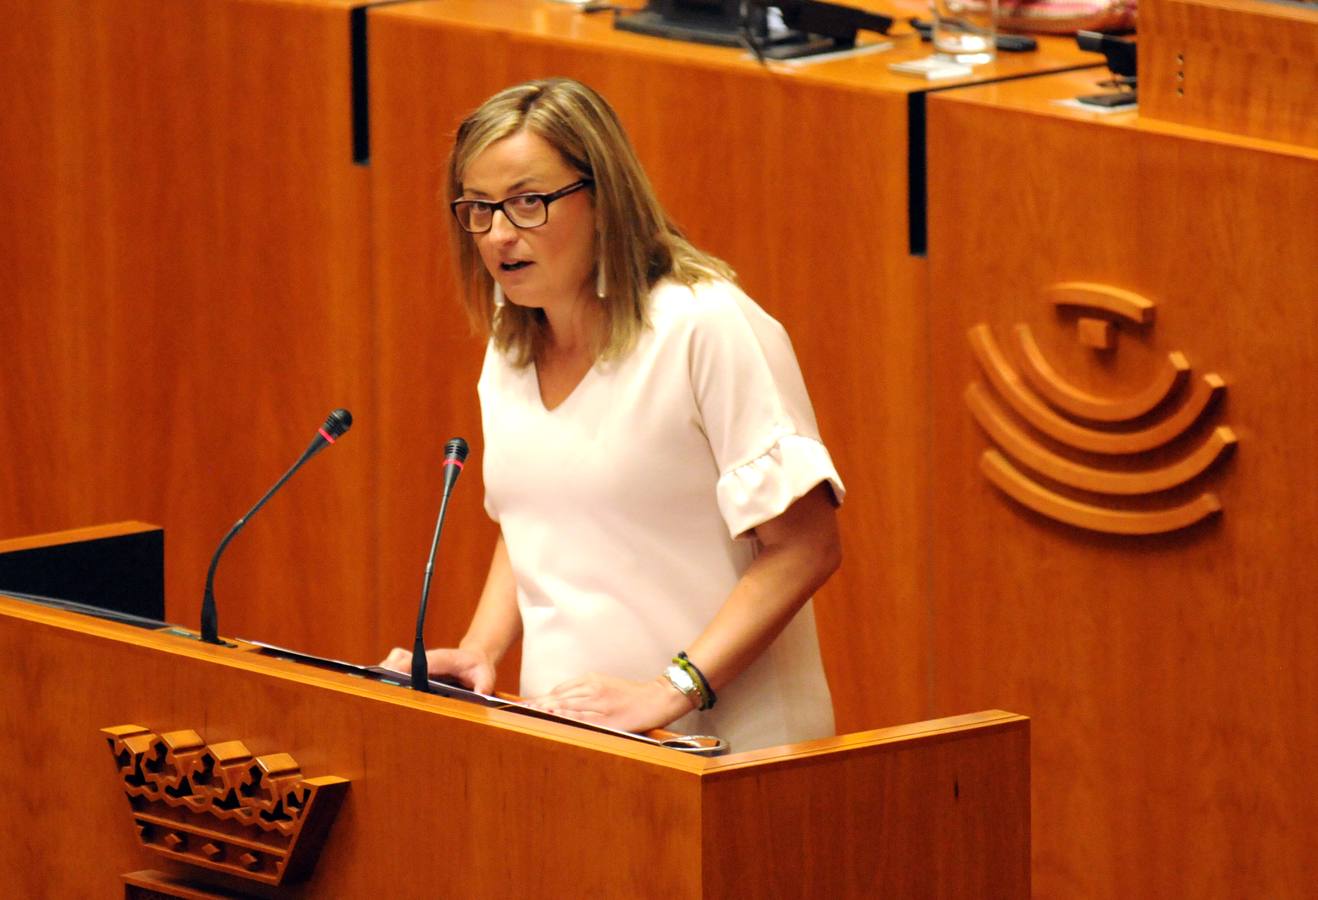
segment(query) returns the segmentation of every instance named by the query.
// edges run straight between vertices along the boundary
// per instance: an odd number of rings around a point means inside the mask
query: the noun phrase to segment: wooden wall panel
[[[1267,0],[1154,0],[1141,8],[1139,54],[1141,115],[1154,119],[1215,129],[1229,133],[1318,147],[1318,8],[1312,4]]]
[[[348,406],[360,421],[343,445],[319,458],[259,515],[227,554],[218,576],[221,630],[336,654],[362,655],[375,644],[368,572],[375,552],[370,515],[373,414],[366,169],[351,164],[348,4],[154,0],[94,2],[7,3],[0,66],[7,97],[0,146],[0,227],[7,247],[0,255],[0,339],[8,352],[0,379],[0,417],[6,436],[0,475],[0,533],[12,535],[137,517],[159,522],[167,529],[169,616],[195,627],[208,559],[223,533],[301,453],[331,408]]]
[[[1318,748],[1318,615],[1311,600],[1318,588],[1318,411],[1310,374],[1318,358],[1312,228],[1318,201],[1318,153],[1180,129],[1060,111],[1050,100],[1088,91],[1084,78],[1061,77],[950,93],[930,102],[931,336],[941,361],[933,367],[933,692],[936,710],[995,703],[1028,711],[1033,718],[1034,884],[1040,896],[1301,897],[1313,890],[1315,795],[1297,775]],[[979,458],[990,442],[972,418],[962,395],[970,382],[984,382],[966,338],[969,327],[986,322],[1006,345],[1014,322],[1029,322],[1056,368],[1091,392],[1129,394],[1147,381],[1158,356],[1181,349],[1196,373],[1217,372],[1226,382],[1225,401],[1209,418],[1240,436],[1236,455],[1187,487],[1147,502],[1161,505],[1208,488],[1221,497],[1222,514],[1183,532],[1147,537],[1100,535],[1057,523],[1009,501],[980,475]],[[1156,322],[1144,329],[1120,328],[1115,349],[1103,355],[1078,345],[1073,316],[1055,313],[1043,289],[1065,281],[1097,282],[1135,292],[1156,303]],[[1173,449],[1173,457],[1204,436],[1202,427]],[[1029,130],[1029,153],[1022,153],[1018,135]]]

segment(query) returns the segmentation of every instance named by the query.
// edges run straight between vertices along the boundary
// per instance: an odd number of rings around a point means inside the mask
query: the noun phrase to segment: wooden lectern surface
[[[27,550],[57,547],[68,544],[149,532],[159,530],[160,526],[148,523],[131,521],[114,523],[29,536],[10,538],[0,540],[0,555]]]
[[[137,848],[125,800],[99,728],[127,721],[162,730],[192,728],[206,741],[241,740],[255,753],[290,752],[305,775],[334,774],[352,782],[311,880],[280,896],[335,897],[393,896],[550,897],[912,896],[1027,896],[1028,888],[1028,721],[996,711],[707,760],[591,732],[206,645],[161,632],[147,632],[0,597],[0,655],[6,662],[0,784],[11,834],[0,846],[0,871],[12,889],[26,896],[114,896],[122,875],[160,862]]]

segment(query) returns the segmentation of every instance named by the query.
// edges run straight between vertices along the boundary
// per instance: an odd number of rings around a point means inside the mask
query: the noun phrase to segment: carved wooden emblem
[[[1014,328],[1016,368],[985,323],[971,327],[968,340],[989,387],[976,382],[967,387],[964,397],[975,419],[996,446],[982,452],[980,469],[997,488],[1039,514],[1086,530],[1129,535],[1164,533],[1186,528],[1222,510],[1215,493],[1193,490],[1193,483],[1232,451],[1238,439],[1228,426],[1212,427],[1192,448],[1180,449],[1190,431],[1204,433],[1203,420],[1225,391],[1225,380],[1210,372],[1193,379],[1185,354],[1173,351],[1163,360],[1153,380],[1133,394],[1101,397],[1066,381],[1047,360],[1026,323]],[[1137,294],[1097,284],[1065,283],[1049,287],[1052,303],[1060,310],[1077,310],[1076,339],[1097,354],[1115,355],[1118,330],[1152,327],[1155,304]]]
[[[156,734],[133,724],[102,729],[113,755],[142,845],[173,859],[271,885],[303,877],[311,870],[350,782],[335,775],[304,779],[295,760],[285,753],[254,757],[239,740],[207,745],[195,731],[187,730]]]

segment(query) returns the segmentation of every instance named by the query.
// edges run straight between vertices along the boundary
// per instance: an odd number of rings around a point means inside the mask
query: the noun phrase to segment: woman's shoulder
[[[681,332],[750,326],[755,329],[779,324],[735,283],[721,278],[709,278],[688,285],[669,279],[658,282],[650,294],[650,316],[653,327],[660,333],[675,331]]]

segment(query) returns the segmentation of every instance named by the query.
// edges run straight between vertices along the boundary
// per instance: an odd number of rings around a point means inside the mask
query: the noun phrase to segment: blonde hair
[[[500,91],[467,117],[459,127],[449,163],[449,189],[452,200],[463,196],[463,175],[470,163],[491,145],[526,129],[548,142],[581,177],[593,180],[596,257],[604,265],[605,297],[596,299],[603,324],[595,347],[597,360],[617,358],[628,352],[646,323],[649,291],[660,278],[668,277],[689,285],[705,279],[736,279],[728,264],[693,247],[662,208],[612,108],[596,91],[581,83],[564,77],[526,82]],[[547,333],[543,311],[506,304],[496,309],[493,300],[494,281],[480,259],[473,237],[450,220],[451,237],[462,299],[475,328],[493,339],[497,348],[519,367],[537,360]]]

